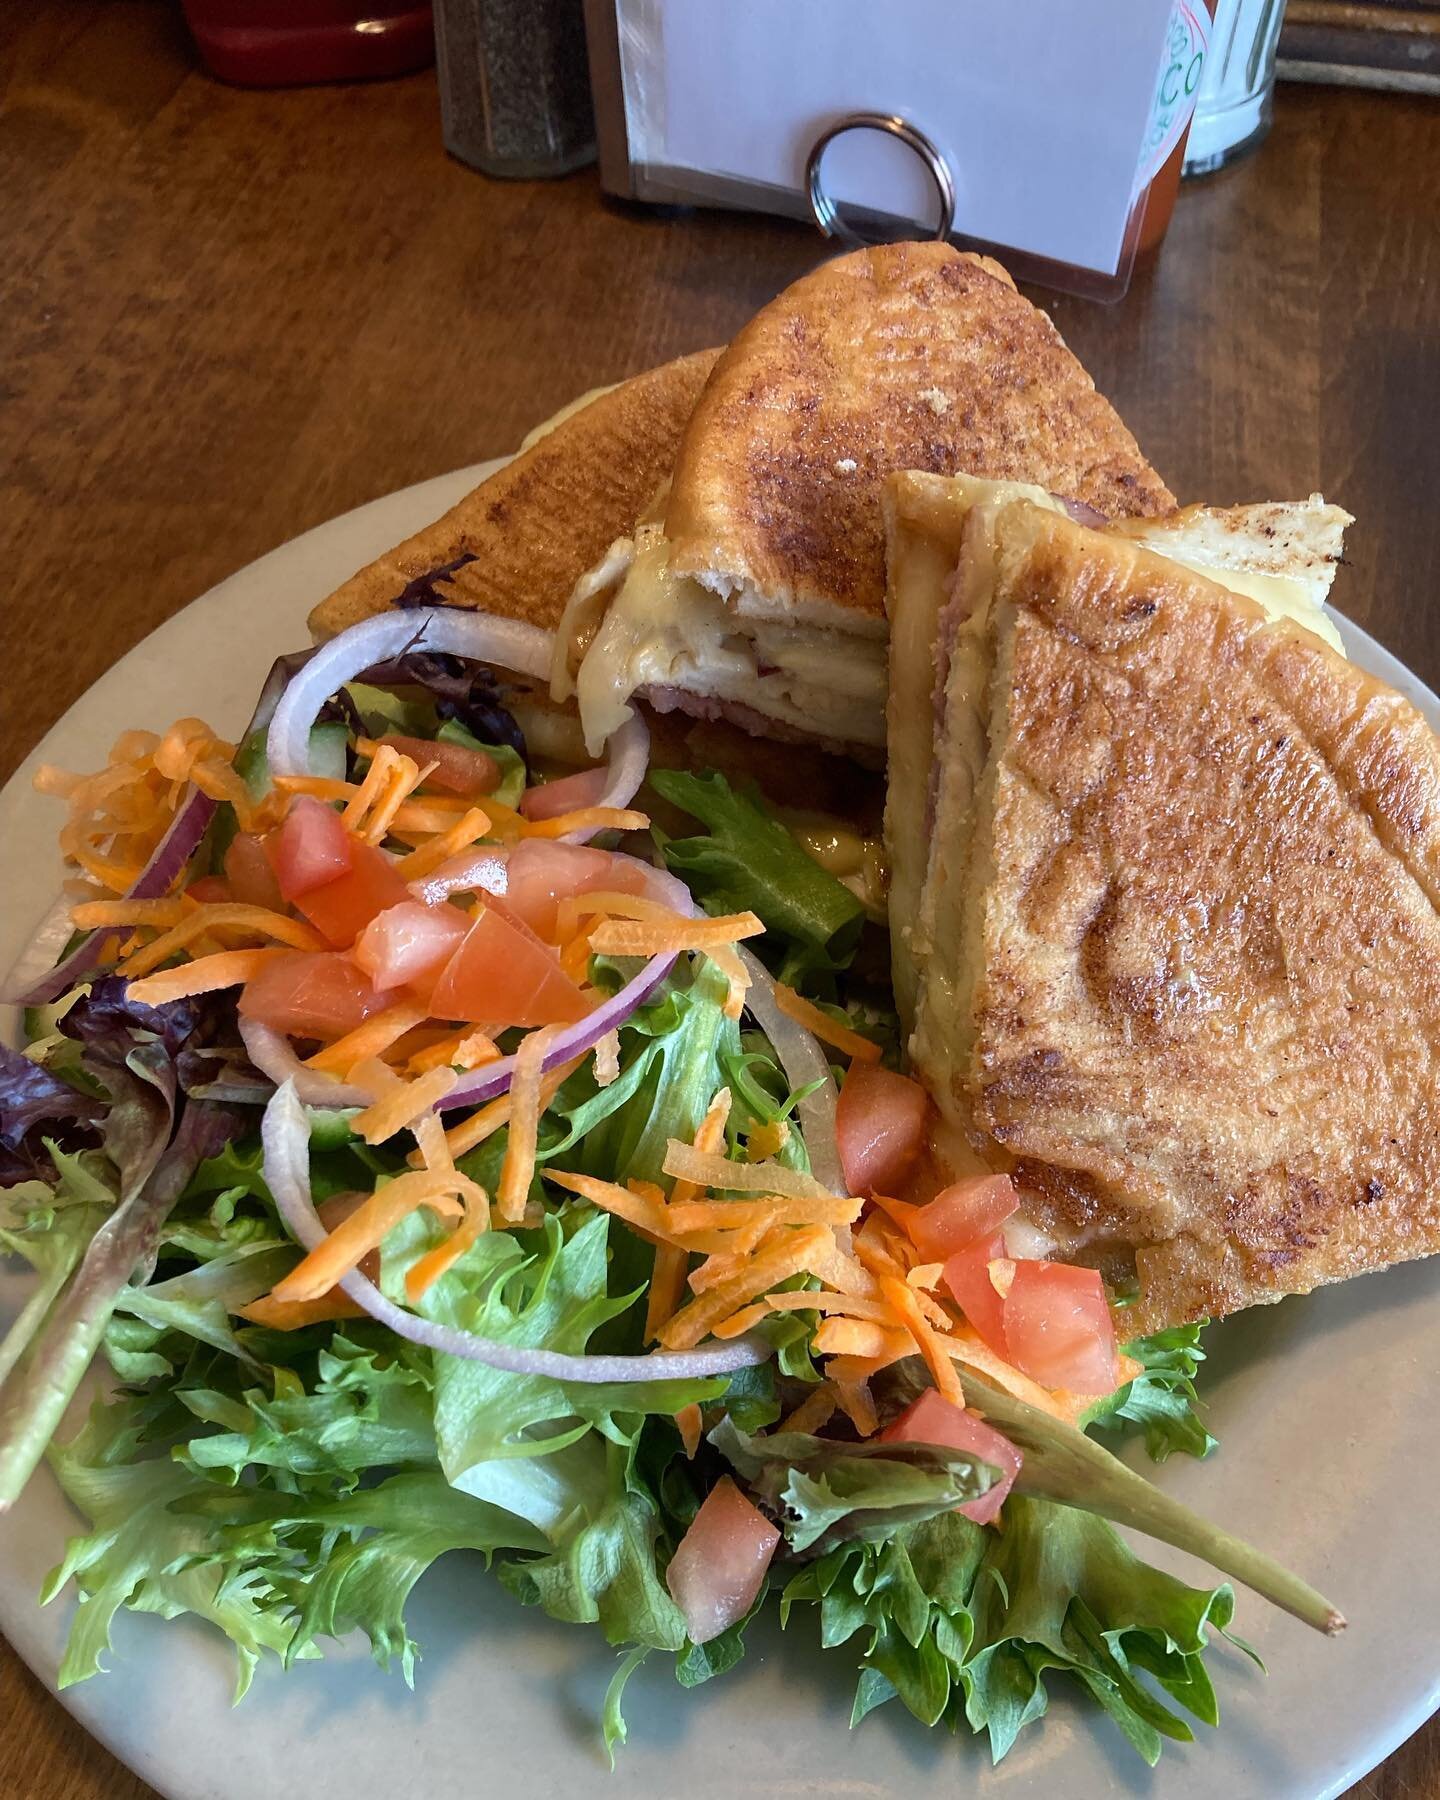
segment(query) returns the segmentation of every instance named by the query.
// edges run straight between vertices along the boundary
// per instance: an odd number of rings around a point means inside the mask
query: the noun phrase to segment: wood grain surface
[[[115,658],[220,577],[308,527],[391,489],[511,449],[528,426],[582,389],[729,336],[754,308],[823,254],[817,236],[793,225],[714,213],[668,215],[605,203],[592,173],[551,184],[492,184],[443,156],[433,75],[374,85],[257,94],[218,86],[197,69],[174,7],[159,0],[34,0],[0,9],[0,321],[0,684],[0,779]],[[1167,245],[1115,309],[1038,295],[1182,499],[1290,498],[1320,488],[1358,516],[1336,601],[1434,685],[1440,685],[1438,421],[1440,407],[1440,107],[1411,97],[1282,87],[1272,136],[1255,158],[1182,192]],[[42,1800],[141,1800],[151,1792],[112,1761],[0,1645],[0,1794]],[[1440,1800],[1440,1726],[1432,1725],[1353,1791],[1374,1800]]]

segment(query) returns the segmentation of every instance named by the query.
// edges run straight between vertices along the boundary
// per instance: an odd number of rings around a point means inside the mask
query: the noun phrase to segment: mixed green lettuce
[[[785,1622],[814,1621],[821,1646],[849,1655],[859,1676],[853,1720],[896,1697],[920,1720],[985,1732],[996,1760],[1046,1707],[1051,1674],[1079,1682],[1147,1760],[1216,1711],[1201,1659],[1210,1631],[1229,1631],[1230,1588],[1192,1589],[1136,1559],[1100,1513],[1185,1538],[1188,1516],[1079,1433],[972,1398],[1026,1453],[1001,1531],[974,1526],[954,1509],[986,1493],[998,1471],[955,1450],[773,1429],[816,1381],[811,1312],[766,1321],[776,1360],[731,1376],[606,1385],[511,1374],[405,1342],[364,1317],[277,1332],[242,1316],[298,1259],[265,1182],[254,1114],[218,1102],[236,1058],[205,1008],[128,1008],[120,983],[99,981],[68,1014],[44,1020],[51,1054],[0,1063],[8,1175],[0,1248],[34,1267],[37,1286],[0,1350],[0,1499],[18,1490],[98,1348],[121,1385],[49,1459],[84,1523],[44,1590],[80,1596],[59,1679],[64,1686],[99,1671],[120,1609],[207,1618],[235,1644],[239,1695],[267,1653],[289,1665],[356,1629],[411,1681],[418,1652],[405,1619],[414,1584],[446,1553],[479,1552],[511,1595],[559,1620],[596,1626],[623,1655],[603,1709],[606,1745],[624,1742],[623,1685],[645,1655],[665,1654],[687,1688],[721,1676],[743,1657],[749,1623],[776,1593]],[[571,1353],[640,1351],[653,1246],[621,1222],[546,1185],[549,1167],[620,1181],[660,1179],[667,1141],[692,1138],[718,1087],[729,1087],[728,1154],[742,1160],[757,1129],[781,1164],[809,1169],[797,1101],[768,1041],[724,1016],[727,982],[707,960],[693,958],[621,1029],[618,1074],[602,1086],[588,1061],[568,1076],[540,1123],[533,1190],[540,1226],[482,1235],[417,1303],[426,1318],[509,1344]],[[862,934],[863,908],[756,798],[713,776],[657,771],[652,785],[707,834],[661,841],[665,858],[711,912],[754,910],[767,927],[759,949],[783,979],[885,1040],[884,1009],[861,1012],[846,974]],[[345,718],[316,726],[317,752],[345,772],[347,729],[431,736],[487,749],[503,766],[502,802],[518,800],[527,772],[496,692],[447,658],[408,657],[332,702]],[[749,1615],[706,1644],[691,1643],[665,1570],[708,1493],[727,1472],[782,1526],[784,1545]],[[1196,1413],[1197,1327],[1129,1345],[1142,1371],[1086,1421],[1109,1431],[1141,1429],[1152,1457],[1214,1446]],[[399,1145],[366,1146],[333,1111],[311,1115],[311,1182],[316,1199],[370,1187],[402,1171]],[[380,1288],[405,1304],[407,1271],[440,1237],[429,1213],[398,1224],[381,1247]],[[464,1171],[493,1192],[507,1144],[503,1129],[463,1158]],[[894,1368],[881,1407],[898,1411],[925,1373],[913,1362]],[[687,1456],[675,1415],[698,1407],[706,1436]],[[257,792],[269,781],[258,738],[240,760]],[[617,989],[634,967],[595,959],[591,979]]]

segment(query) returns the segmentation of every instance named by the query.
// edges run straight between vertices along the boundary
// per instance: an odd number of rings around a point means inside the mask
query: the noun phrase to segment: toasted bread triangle
[[[906,243],[865,249],[830,261],[788,288],[754,317],[722,355],[683,435],[665,524],[674,569],[733,599],[739,613],[883,634],[885,570],[879,487],[888,472],[912,469],[1029,481],[1112,516],[1164,514],[1174,499],[1045,314],[1023,298],[999,265],[937,243]]]
[[[1019,503],[997,517],[987,761],[981,777],[969,863],[969,953],[962,959],[947,1097],[968,1112],[972,1143],[1022,1181],[1031,1217],[1068,1253],[1139,1274],[1136,1332],[1262,1302],[1440,1249],[1440,747],[1410,703],[1292,624],[1268,622],[1261,608],[1132,545]]]
[[[719,352],[712,349],[684,357],[621,383],[571,413],[439,519],[358,572],[312,611],[308,619],[313,635],[325,638],[388,606],[416,578],[465,556],[475,559],[456,569],[441,591],[448,602],[554,629],[577,580],[603,557],[614,540],[628,534],[670,469],[682,429]]]

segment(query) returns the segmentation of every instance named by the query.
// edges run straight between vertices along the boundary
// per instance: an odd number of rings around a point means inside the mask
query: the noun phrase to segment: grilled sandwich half
[[[934,484],[901,477],[891,490],[892,532],[957,546],[947,577],[959,602],[940,628],[954,638],[939,726],[931,853],[922,889],[911,1058],[944,1116],[944,1146],[956,1162],[1013,1171],[1037,1245],[1139,1283],[1134,1331],[1234,1310],[1440,1249],[1440,747],[1410,703],[1345,661],[1318,631],[1231,589],[1223,569],[1204,576],[1123,533],[1097,533],[1030,499],[1002,501],[984,522],[984,576],[971,588],[964,565],[977,507],[956,496],[949,517]],[[1297,583],[1319,585],[1328,559],[1297,550]],[[1347,521],[1323,517],[1295,534],[1312,549]]]
[[[813,742],[875,762],[885,751],[886,619],[881,482],[892,471],[909,468],[1027,480],[1109,517],[1156,515],[1174,507],[1169,492],[1046,316],[1021,297],[1000,265],[936,243],[865,249],[826,263],[761,310],[718,359],[679,443],[669,484],[633,543],[579,591],[557,641],[556,697],[577,689],[588,744],[596,753],[635,692],[658,708],[728,719],[764,736]]]

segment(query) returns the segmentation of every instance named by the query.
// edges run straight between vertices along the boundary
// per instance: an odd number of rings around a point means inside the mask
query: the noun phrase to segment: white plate
[[[608,1774],[595,1721],[615,1661],[593,1631],[554,1623],[515,1604],[474,1558],[451,1557],[419,1587],[409,1621],[425,1653],[414,1692],[374,1668],[362,1641],[283,1676],[268,1666],[240,1710],[230,1711],[230,1646],[201,1623],[121,1616],[110,1674],[67,1691],[63,1703],[116,1754],[171,1800],[245,1800],[272,1791],[360,1800],[625,1796],[625,1800],[816,1795],[907,1796],[940,1790],[1087,1800],[1120,1793],[1180,1800],[1317,1800],[1340,1793],[1418,1727],[1440,1701],[1440,1559],[1434,1555],[1440,1456],[1432,1431],[1440,1380],[1440,1258],[1240,1317],[1216,1333],[1203,1387],[1222,1450],[1206,1465],[1179,1456],[1157,1473],[1163,1486],[1264,1546],[1328,1593],[1352,1621],[1341,1640],[1328,1642],[1241,1591],[1238,1623],[1271,1668],[1267,1678],[1224,1645],[1212,1655],[1224,1722],[1190,1747],[1169,1746],[1152,1776],[1104,1719],[1066,1699],[992,1772],[981,1743],[921,1729],[895,1702],[848,1732],[853,1675],[844,1652],[819,1653],[809,1621],[752,1632],[750,1653],[735,1672],[691,1694],[680,1690],[659,1654],[632,1681],[625,1704],[632,1734],[615,1776]],[[225,581],[141,643],[68,712],[0,796],[0,839],[5,855],[0,967],[6,966],[56,891],[56,807],[29,790],[35,763],[97,767],[118,731],[196,712],[219,728],[239,728],[274,654],[304,644],[306,609],[355,569],[453,504],[485,471],[466,470],[387,497],[310,532]],[[64,1597],[42,1613],[35,1596],[76,1520],[44,1471],[0,1527],[0,1625],[21,1656],[52,1687],[72,1603]],[[1354,660],[1402,690],[1440,727],[1440,702],[1367,635],[1339,621]],[[16,1311],[25,1281],[0,1275],[0,1319]],[[1142,1542],[1153,1559],[1201,1581],[1201,1567]]]

